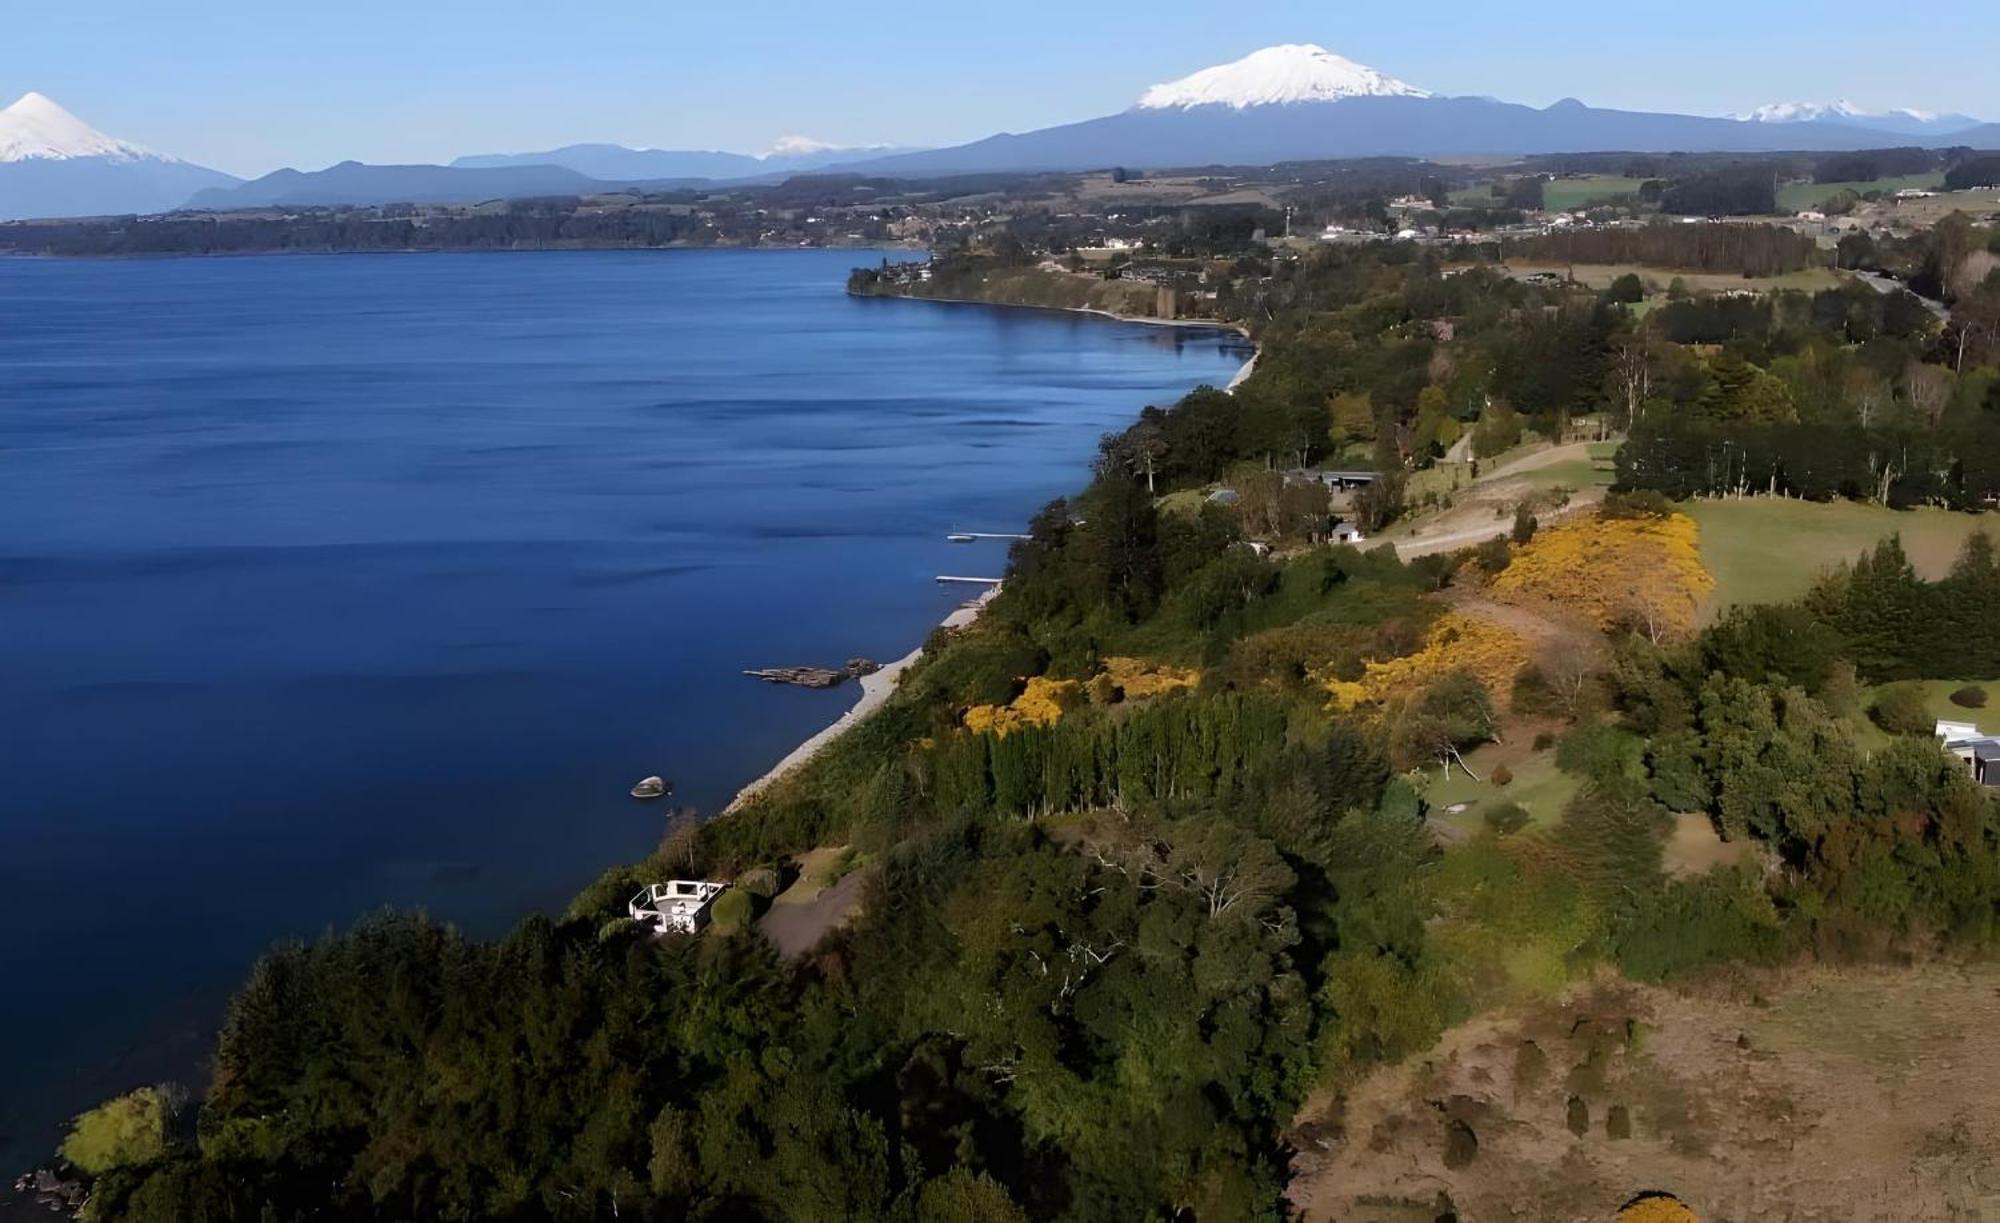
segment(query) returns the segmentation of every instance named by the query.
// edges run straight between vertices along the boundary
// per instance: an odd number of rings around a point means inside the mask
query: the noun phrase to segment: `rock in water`
[[[744,671],[745,675],[771,683],[785,684],[820,689],[836,687],[850,677],[848,672],[816,667],[778,667]]]
[[[644,779],[632,787],[630,792],[633,797],[639,799],[652,799],[662,797],[672,788],[662,777],[652,776]]]
[[[881,669],[880,664],[864,657],[856,657],[848,660],[845,667],[846,672],[852,676],[858,678],[873,674]]]

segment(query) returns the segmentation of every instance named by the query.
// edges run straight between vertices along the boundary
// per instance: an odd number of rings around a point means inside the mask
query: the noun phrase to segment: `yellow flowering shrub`
[[[1022,693],[1006,706],[974,705],[965,712],[962,724],[976,733],[990,733],[1002,736],[1026,726],[1047,726],[1059,722],[1064,714],[1084,702],[1083,684],[1073,680],[1054,680],[1044,676],[1029,678]]]
[[[1623,1208],[1617,1217],[1620,1223],[1699,1223],[1696,1213],[1675,1197],[1663,1195],[1656,1195],[1641,1199]]]
[[[1623,619],[1636,622],[1657,642],[1692,630],[1702,601],[1714,589],[1714,581],[1700,562],[1698,525],[1689,517],[1677,514],[1664,518],[1578,518],[1541,530],[1490,583],[1494,597],[1516,601],[1544,601],[1577,611],[1603,628]]]
[[[1126,700],[1142,700],[1197,686],[1200,680],[1200,671],[1193,669],[1175,667],[1142,659],[1126,657],[1112,657],[1104,660],[1104,672],[1122,692]]]
[[[1497,700],[1504,700],[1518,672],[1531,659],[1532,647],[1524,637],[1501,625],[1458,612],[1449,612],[1434,622],[1421,649],[1405,656],[1370,662],[1360,679],[1349,681],[1334,679],[1324,681],[1335,709],[1342,710],[1383,703],[1390,695],[1419,689],[1454,671],[1466,670],[1479,680]]]

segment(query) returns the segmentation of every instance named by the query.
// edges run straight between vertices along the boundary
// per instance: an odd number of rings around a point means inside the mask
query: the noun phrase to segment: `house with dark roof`
[[[1985,786],[2000,788],[2000,737],[1985,735],[1973,724],[1939,720],[1934,730],[1946,751],[1965,762],[1973,779]]]

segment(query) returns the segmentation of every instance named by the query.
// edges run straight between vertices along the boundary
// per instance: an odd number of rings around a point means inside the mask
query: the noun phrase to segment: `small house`
[[[1936,724],[1935,732],[1945,751],[1965,763],[1973,779],[1984,786],[2000,788],[2000,737],[1984,735],[1974,724],[1940,720]]]
[[[1330,531],[1330,537],[1335,543],[1357,545],[1365,541],[1366,537],[1357,523],[1341,520],[1335,522]]]
[[[646,886],[628,902],[628,913],[634,922],[654,927],[657,933],[696,933],[708,923],[710,906],[716,897],[727,888],[728,884],[701,880],[671,880]]]
[[[1330,491],[1337,492],[1347,491],[1371,484],[1376,480],[1377,476],[1373,470],[1347,470],[1311,469],[1306,473],[1326,486]]]

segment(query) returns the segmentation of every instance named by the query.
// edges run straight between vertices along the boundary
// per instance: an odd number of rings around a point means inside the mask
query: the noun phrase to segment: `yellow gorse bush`
[[[1001,736],[1027,726],[1047,726],[1059,722],[1065,713],[1084,701],[1083,684],[1073,680],[1054,680],[1042,675],[1028,679],[1024,691],[1006,706],[976,705],[968,708],[963,718],[964,726],[976,733],[992,733]]]
[[[963,716],[963,726],[976,733],[991,733],[1003,736],[1021,727],[1054,725],[1067,713],[1086,702],[1087,688],[1082,682],[1038,676],[1028,679],[1021,694],[1007,705],[978,705],[968,708]],[[1131,657],[1106,658],[1102,677],[1107,677],[1127,701],[1143,700],[1194,687],[1200,682],[1200,671]]]
[[[1197,669],[1181,668],[1132,657],[1112,657],[1104,660],[1104,672],[1121,691],[1125,700],[1142,700],[1197,686],[1200,681],[1200,673]]]
[[[1368,663],[1363,677],[1352,681],[1326,680],[1334,710],[1345,710],[1384,703],[1391,695],[1419,689],[1457,670],[1470,671],[1498,701],[1505,698],[1517,674],[1531,658],[1531,646],[1526,639],[1506,627],[1458,612],[1449,612],[1435,621],[1420,651],[1401,657]]]
[[[1698,524],[1683,514],[1662,518],[1579,518],[1542,530],[1516,554],[1511,564],[1491,581],[1496,598],[1546,602],[1575,610],[1602,628],[1623,620],[1635,622],[1658,642],[1693,629],[1702,600],[1714,589],[1714,581],[1700,561]]]

